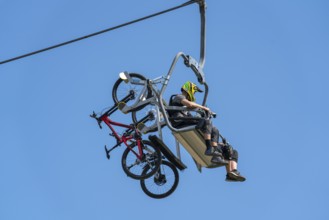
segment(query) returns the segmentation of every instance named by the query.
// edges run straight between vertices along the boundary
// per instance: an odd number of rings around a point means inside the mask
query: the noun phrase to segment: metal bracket
[[[188,57],[187,55],[188,60],[185,60],[185,65],[187,65],[187,66],[192,68],[192,69],[196,75],[199,83],[201,84],[205,84],[205,75],[203,71],[202,67],[200,67],[199,63],[192,57],[188,55]]]

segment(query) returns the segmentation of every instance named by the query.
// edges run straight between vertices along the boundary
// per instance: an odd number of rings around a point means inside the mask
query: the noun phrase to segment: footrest
[[[185,164],[178,158],[174,155],[170,149],[164,144],[164,142],[155,135],[151,135],[150,134],[149,139],[155,146],[159,147],[160,150],[167,159],[176,166],[179,170],[183,170],[187,168]]]

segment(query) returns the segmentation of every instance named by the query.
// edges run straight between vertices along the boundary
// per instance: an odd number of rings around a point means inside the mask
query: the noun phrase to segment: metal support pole
[[[179,157],[179,160],[181,160],[180,147],[180,145],[177,139],[175,137],[176,147],[176,154],[178,159]]]
[[[205,61],[206,37],[206,19],[205,17],[206,5],[205,1],[199,1],[200,16],[201,20],[201,35],[200,42],[200,55],[199,68],[203,69]]]
[[[201,25],[200,42],[200,54],[199,67],[202,71],[205,63],[206,44],[206,18],[205,14],[206,10],[206,2],[203,0],[201,0],[197,3],[199,4],[200,14]],[[206,104],[208,92],[208,86],[205,82],[205,90],[206,88],[204,99],[202,105],[205,106]]]
[[[162,131],[160,117],[161,115],[160,110],[158,106],[159,105],[155,105],[157,117],[157,121],[158,131],[159,137],[162,141],[163,140]]]

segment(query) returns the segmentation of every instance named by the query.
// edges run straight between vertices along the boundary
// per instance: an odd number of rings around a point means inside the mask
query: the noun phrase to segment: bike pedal
[[[110,160],[110,152],[107,148],[105,144],[105,150],[107,159]]]

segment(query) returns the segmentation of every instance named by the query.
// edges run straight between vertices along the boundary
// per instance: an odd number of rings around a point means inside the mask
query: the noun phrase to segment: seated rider
[[[237,151],[232,149],[227,151],[227,143],[219,143],[219,131],[212,123],[209,119],[203,119],[198,117],[194,117],[189,111],[173,111],[170,117],[175,118],[171,122],[174,127],[177,128],[185,127],[191,125],[197,125],[203,134],[205,140],[206,148],[205,155],[212,156],[211,162],[220,165],[225,165],[227,170],[227,181],[243,181],[246,179],[241,176],[237,170]],[[175,106],[184,106],[190,109],[200,108],[206,111],[210,112],[210,109],[204,106],[195,103],[196,98],[194,97],[195,92],[204,92],[193,83],[188,81],[182,86],[181,91],[183,93],[173,96],[170,101],[170,105]]]

